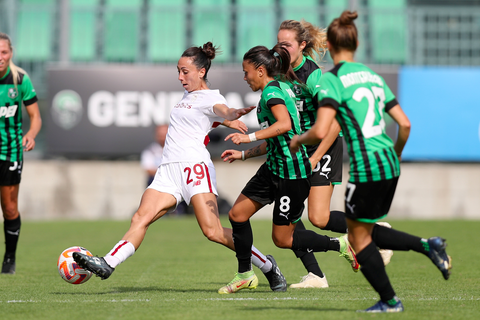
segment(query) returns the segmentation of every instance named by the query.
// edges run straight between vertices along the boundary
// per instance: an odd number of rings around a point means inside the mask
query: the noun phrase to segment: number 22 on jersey
[[[365,98],[368,103],[368,108],[363,124],[362,128],[362,132],[365,138],[371,138],[380,135],[384,133],[385,127],[385,122],[383,117],[383,113],[385,106],[385,93],[383,88],[372,86],[371,90],[365,87],[363,87],[356,89],[352,97],[355,101],[360,102]],[[375,125],[376,113],[380,115],[380,119],[377,125]],[[378,110],[375,110],[377,106]],[[376,103],[378,100],[378,104]]]

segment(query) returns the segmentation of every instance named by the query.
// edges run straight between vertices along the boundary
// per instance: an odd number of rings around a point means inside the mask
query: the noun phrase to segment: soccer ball
[[[57,265],[58,271],[63,280],[69,283],[74,284],[80,284],[84,283],[90,279],[93,273],[80,267],[74,260],[72,256],[73,252],[80,252],[87,255],[92,256],[92,254],[86,249],[82,247],[78,246],[74,246],[64,250],[60,255],[58,259]]]

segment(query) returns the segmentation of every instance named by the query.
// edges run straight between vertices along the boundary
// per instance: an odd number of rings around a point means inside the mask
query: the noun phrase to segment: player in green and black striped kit
[[[287,50],[277,44],[272,50],[260,45],[251,49],[244,55],[243,64],[244,78],[253,91],[262,90],[261,99],[257,107],[257,117],[261,130],[248,135],[240,134],[230,134],[225,140],[231,139],[235,144],[247,143],[259,140],[266,140],[263,144],[241,152],[236,150],[226,150],[222,155],[225,161],[243,160],[267,153],[267,160],[245,186],[229,214],[238,263],[238,273],[230,283],[220,289],[218,293],[232,293],[245,288],[251,289],[256,288],[258,280],[252,269],[251,256],[247,256],[247,252],[251,252],[253,237],[249,220],[259,209],[268,204],[274,203],[272,237],[278,247],[304,251],[347,251],[352,254],[346,259],[356,259],[347,243],[341,249],[339,239],[320,235],[312,231],[295,229],[296,223],[300,220],[304,207],[304,202],[309,193],[310,185],[311,165],[305,148],[303,147],[293,154],[289,149],[288,144],[293,136],[301,132],[298,112],[294,102],[295,96],[287,84],[274,79],[284,75],[288,81],[296,78],[290,66],[290,57]],[[317,247],[311,248],[310,243],[315,243]]]
[[[372,286],[379,294],[381,300],[364,312],[401,312],[404,308],[391,285],[382,260],[377,248],[408,251],[413,250],[428,256],[441,272],[445,279],[449,278],[451,266],[451,259],[445,252],[446,241],[439,237],[424,239],[395,230],[376,225],[375,222],[387,215],[392,201],[400,173],[399,159],[410,132],[410,122],[383,79],[363,64],[354,62],[353,58],[358,43],[357,30],[353,21],[357,16],[356,12],[344,11],[341,16],[331,23],[327,31],[328,48],[336,66],[324,75],[321,80],[318,120],[311,130],[292,140],[291,147],[293,151],[301,144],[313,144],[326,135],[334,118],[340,123],[347,143],[350,160],[350,176],[345,195],[345,205],[349,238],[356,252],[361,271]],[[386,134],[384,116],[385,111],[399,124],[398,136],[395,145]]]
[[[322,71],[314,58],[323,57],[327,50],[326,45],[326,31],[306,21],[285,20],[281,23],[277,36],[277,43],[281,44],[290,54],[292,67],[296,75],[301,82],[287,82],[296,96],[296,105],[300,115],[300,125],[303,132],[311,128],[316,120],[318,105],[319,82],[322,75]],[[331,199],[335,185],[341,184],[342,180],[343,160],[343,144],[338,123],[334,122],[330,131],[326,138],[322,140],[320,144],[308,146],[307,151],[314,169],[310,177],[311,187],[308,199],[308,216],[311,223],[322,230],[327,230],[345,234],[347,230],[346,220],[343,212],[330,210]],[[290,288],[319,288],[328,287],[328,283],[313,254],[296,252],[297,257],[301,259],[308,272],[302,279],[300,283],[292,284]],[[352,269],[357,272],[359,267],[358,263],[353,261]],[[295,228],[306,229],[300,220]],[[344,242],[348,241],[346,235],[339,239]]]
[[[1,204],[4,220],[4,228],[6,249],[2,266],[2,273],[14,274],[16,269],[15,256],[21,223],[18,208],[18,196],[23,160],[23,151],[32,150],[35,146],[35,138],[41,127],[41,120],[35,91],[27,73],[13,64],[11,59],[13,52],[10,38],[5,33],[0,33],[0,176]],[[22,103],[24,104],[30,119],[30,128],[25,135],[22,130]]]

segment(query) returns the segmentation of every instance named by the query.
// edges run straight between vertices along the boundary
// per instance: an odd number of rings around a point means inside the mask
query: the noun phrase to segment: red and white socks
[[[113,248],[104,258],[108,265],[110,265],[113,269],[135,253],[135,249],[134,245],[130,242],[126,240],[120,240]]]
[[[266,258],[266,256],[261,253],[256,247],[252,246],[252,251],[251,249],[252,257],[252,264],[259,268],[263,273],[269,272],[272,268],[272,264],[271,261]]]

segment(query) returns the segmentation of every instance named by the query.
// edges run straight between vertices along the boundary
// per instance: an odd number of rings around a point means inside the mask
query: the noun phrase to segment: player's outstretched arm
[[[267,153],[267,144],[268,143],[264,142],[262,144],[249,149],[245,151],[241,151],[230,149],[224,151],[221,156],[222,157],[224,162],[228,161],[230,163],[234,162],[236,160],[240,160],[245,161],[246,159],[255,157],[260,156]]]
[[[230,128],[236,130],[240,131],[242,133],[246,133],[248,130],[248,128],[245,123],[239,120],[234,120],[232,121],[228,120],[224,120],[224,121],[222,124],[222,125]]]
[[[250,106],[250,107],[235,109],[237,108],[230,108],[224,104],[217,104],[213,106],[214,113],[215,112],[218,116],[231,121],[239,118],[242,116],[247,114],[254,109],[255,109],[255,106]]]

